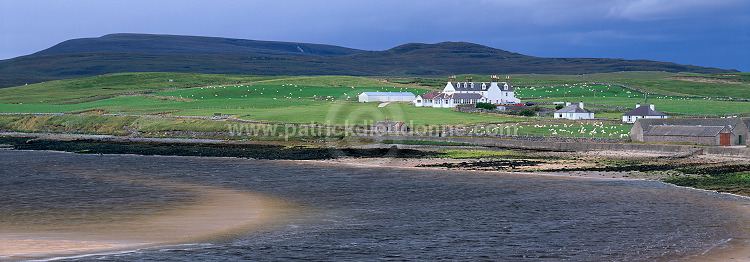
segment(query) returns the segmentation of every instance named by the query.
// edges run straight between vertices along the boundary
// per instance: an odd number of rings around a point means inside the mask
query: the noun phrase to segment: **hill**
[[[349,48],[329,45],[300,43],[236,39],[212,37],[164,35],[136,34],[111,34],[96,38],[85,38],[68,40],[47,49],[32,54],[32,56],[50,55],[55,54],[113,52],[118,53],[154,53],[165,54],[169,53],[178,54],[258,54],[304,56],[346,55],[360,53],[365,51]]]
[[[582,74],[627,71],[653,71],[707,73],[724,73],[736,71],[655,61],[596,58],[544,58],[529,56],[467,42],[445,42],[434,44],[409,43],[382,51],[365,51],[337,46],[188,36],[149,35],[139,34],[115,34],[101,37],[69,40],[34,54],[0,61],[0,88],[57,79],[74,78],[121,72],[169,72],[258,75],[343,75],[366,76],[442,76],[465,73],[486,74],[534,73],[539,74]]]

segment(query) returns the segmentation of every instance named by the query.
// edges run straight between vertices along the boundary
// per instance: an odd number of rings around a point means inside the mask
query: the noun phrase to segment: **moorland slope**
[[[433,44],[410,43],[382,51],[366,51],[330,45],[248,40],[208,37],[134,34],[114,34],[100,37],[69,40],[34,54],[0,61],[0,87],[8,87],[57,79],[76,78],[122,72],[170,72],[261,75],[343,75],[366,76],[442,76],[467,73],[482,74],[502,74],[525,73],[548,74],[583,74],[628,71],[650,71],[712,73],[736,72],[731,70],[646,60],[634,60],[599,58],[544,58],[525,55],[466,42],[445,42]]]

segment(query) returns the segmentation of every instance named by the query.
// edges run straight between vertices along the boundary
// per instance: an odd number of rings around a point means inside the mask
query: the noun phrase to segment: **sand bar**
[[[77,225],[67,230],[61,230],[53,224],[49,228],[41,227],[32,229],[28,228],[0,228],[0,260],[18,260],[32,258],[59,257],[106,252],[117,250],[130,250],[152,246],[199,242],[245,232],[257,227],[270,225],[283,217],[292,215],[294,207],[290,203],[262,195],[252,194],[236,190],[207,186],[164,182],[159,185],[194,192],[198,199],[193,203],[177,209],[163,212],[153,216],[139,217],[124,223],[112,224],[89,224]]]
[[[122,247],[125,245],[109,242],[76,241],[56,240],[43,240],[21,239],[0,239],[0,257],[5,256],[9,256],[23,254],[32,254],[54,252],[61,252],[76,251],[98,249],[106,249],[111,248]]]

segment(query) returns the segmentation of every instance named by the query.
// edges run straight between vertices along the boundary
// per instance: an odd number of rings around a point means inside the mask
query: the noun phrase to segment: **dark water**
[[[210,185],[272,195],[299,204],[305,211],[267,228],[256,229],[239,235],[207,242],[63,259],[73,261],[119,260],[124,261],[279,261],[292,260],[337,261],[407,260],[424,261],[450,260],[469,261],[634,261],[672,260],[705,251],[746,235],[732,227],[741,216],[729,208],[737,202],[744,204],[745,200],[729,196],[674,187],[651,181],[597,181],[463,172],[402,169],[336,167],[307,164],[223,158],[173,157],[122,155],[87,155],[66,153],[0,150],[0,227],[31,224],[112,222],[167,208],[176,208],[192,199],[189,193],[145,186],[127,181],[155,180]],[[93,178],[102,174],[116,179]]]

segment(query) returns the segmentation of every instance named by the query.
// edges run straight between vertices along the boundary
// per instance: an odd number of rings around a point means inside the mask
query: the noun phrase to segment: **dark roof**
[[[656,110],[653,110],[649,107],[651,106],[643,105],[639,107],[624,114],[623,116],[667,116],[664,113]]]
[[[423,95],[420,96],[424,99],[432,99],[439,95],[441,93],[439,93],[435,91],[431,91]]]
[[[648,131],[644,132],[644,136],[680,136],[703,137],[714,137],[718,135],[721,131],[725,129],[725,126],[696,126],[674,125],[660,125],[656,126],[652,126]]]
[[[486,82],[455,82],[451,84],[453,84],[454,88],[457,92],[476,92],[485,91],[490,88],[492,83]],[[507,84],[504,82],[498,82],[497,84],[501,91],[511,91],[512,89],[509,85],[507,89],[503,87]],[[482,87],[483,83],[485,86],[484,90]]]
[[[434,98],[437,99],[480,99],[484,97],[479,93],[456,93],[450,94],[444,93],[440,93],[439,95]]]
[[[480,99],[484,97],[481,94],[477,93],[454,93],[452,96],[453,99]]]
[[[458,83],[454,83],[454,89],[457,91],[467,92],[466,91],[478,92],[486,90],[490,87],[490,83],[472,82],[456,82]],[[483,90],[482,85],[484,84],[486,85],[484,89]]]
[[[741,119],[737,118],[672,118],[652,119],[642,118],[637,120],[640,124],[644,130],[649,130],[651,126],[665,125],[688,126],[719,126],[728,127],[730,130],[733,129],[740,124]]]
[[[574,103],[556,111],[554,112],[557,113],[592,113],[593,111],[584,108],[580,108],[578,103]]]

